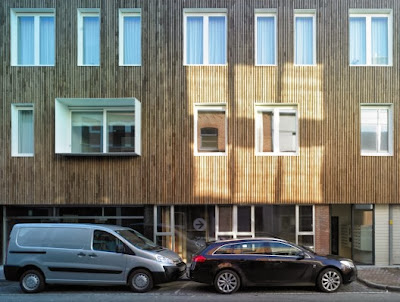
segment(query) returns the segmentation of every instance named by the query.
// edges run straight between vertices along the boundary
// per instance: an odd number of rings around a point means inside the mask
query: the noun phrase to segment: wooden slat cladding
[[[0,131],[0,204],[249,204],[314,203],[319,204],[342,203],[400,203],[399,144],[399,42],[400,2],[396,0],[285,0],[196,0],[178,1],[156,0],[58,0],[3,0],[0,5]],[[54,100],[58,98],[104,98],[135,97],[142,102],[142,157],[73,157],[54,155]],[[10,8],[31,8],[52,7],[56,9],[56,67],[10,67]],[[389,8],[393,10],[393,67],[350,67],[348,52],[348,8]],[[227,8],[228,47],[227,66],[183,66],[183,8]],[[255,103],[260,104],[297,104],[299,123],[299,156],[255,156]],[[394,156],[377,157],[360,155],[360,103],[393,103],[394,131]],[[228,145],[225,156],[194,156],[194,104],[226,103]],[[101,65],[97,67],[77,67],[77,8],[101,8]],[[131,67],[118,65],[118,8],[142,8],[142,67]],[[275,8],[277,12],[278,32],[277,66],[254,66],[254,9]],[[293,27],[294,9],[315,9],[317,33],[317,66],[294,66]],[[11,103],[34,103],[35,125],[35,156],[31,158],[11,157]]]

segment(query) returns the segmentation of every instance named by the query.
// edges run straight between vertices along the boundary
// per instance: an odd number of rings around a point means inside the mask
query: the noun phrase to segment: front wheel
[[[324,270],[323,270],[318,277],[317,284],[320,290],[324,292],[331,293],[332,293],[338,290],[342,283],[342,277],[339,271],[333,268],[328,268]]]
[[[240,279],[237,273],[231,270],[221,270],[216,276],[214,282],[215,289],[220,293],[225,294],[231,294],[235,292],[239,289],[240,285]]]
[[[149,291],[153,288],[153,279],[151,273],[146,270],[142,269],[138,269],[131,273],[130,277],[129,275],[128,283],[132,291],[142,293]]]
[[[39,292],[43,290],[45,286],[45,280],[42,274],[42,273],[37,270],[27,270],[21,275],[20,280],[20,286],[22,290],[26,293],[35,293]]]

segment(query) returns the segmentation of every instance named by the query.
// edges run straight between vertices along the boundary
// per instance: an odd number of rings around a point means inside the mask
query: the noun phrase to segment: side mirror
[[[300,260],[305,258],[305,253],[304,252],[300,252],[295,256],[297,256],[297,260]]]

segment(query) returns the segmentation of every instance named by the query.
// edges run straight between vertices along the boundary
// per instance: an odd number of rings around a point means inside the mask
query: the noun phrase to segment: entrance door
[[[334,216],[332,217],[331,218],[331,253],[334,255],[339,255],[339,218],[338,216]]]
[[[374,213],[373,209],[373,205],[353,205],[352,218],[352,249],[353,259],[356,263],[361,264],[374,264],[373,223],[374,219],[373,217]]]

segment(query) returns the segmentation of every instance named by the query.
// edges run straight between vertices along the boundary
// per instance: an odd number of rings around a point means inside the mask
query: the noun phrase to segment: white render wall
[[[380,265],[389,265],[389,205],[376,205],[375,208],[375,265],[379,266]]]

